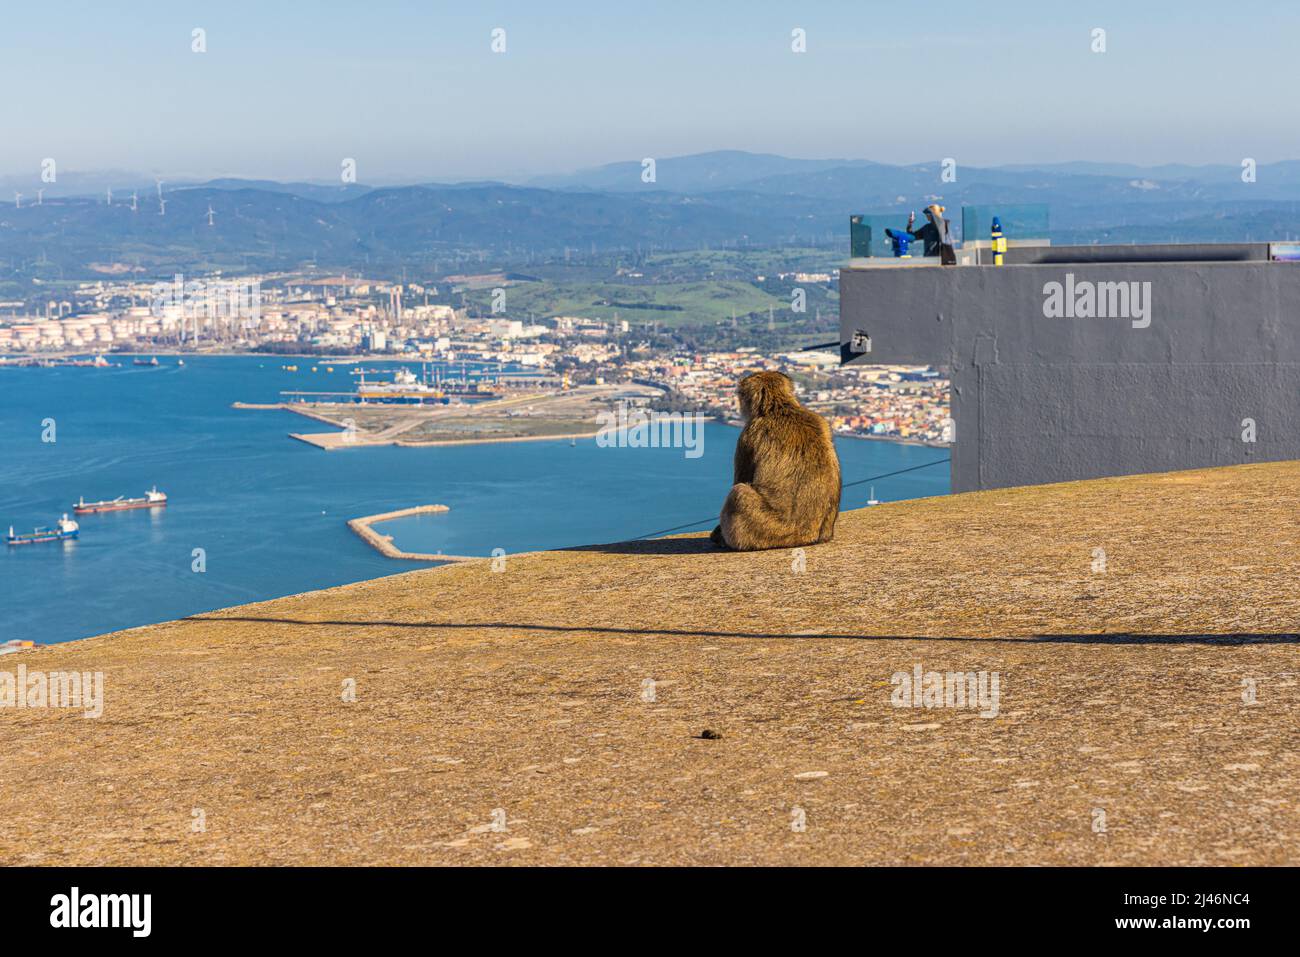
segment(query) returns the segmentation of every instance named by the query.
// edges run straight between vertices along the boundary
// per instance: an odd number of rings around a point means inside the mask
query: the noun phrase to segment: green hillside
[[[765,292],[750,283],[737,280],[705,282],[639,284],[604,282],[580,283],[511,283],[506,288],[506,312],[513,318],[532,317],[543,318],[564,315],[603,319],[621,318],[633,324],[657,322],[664,326],[674,326],[716,322],[751,313],[766,313],[770,306],[779,315],[790,303]],[[490,314],[491,290],[466,291],[466,302],[483,315]]]

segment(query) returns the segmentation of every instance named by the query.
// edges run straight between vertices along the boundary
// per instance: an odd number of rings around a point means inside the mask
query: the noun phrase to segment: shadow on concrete
[[[698,638],[729,638],[775,640],[807,640],[830,639],[876,641],[960,642],[1006,644],[1166,645],[1194,644],[1213,645],[1245,645],[1300,644],[1300,633],[1156,634],[1048,634],[1021,637],[987,638],[968,636],[878,635],[831,632],[803,634],[682,629],[607,627],[575,624],[570,626],[496,622],[466,623],[341,620],[308,620],[268,617],[237,616],[221,617],[191,616],[180,620],[187,622],[206,623],[243,622],[302,626],[365,627],[440,630],[498,630],[510,632],[581,633]]]
[[[731,550],[713,544],[706,535],[688,538],[669,538],[642,540],[570,547],[562,551],[579,551],[626,555],[661,555],[724,554]]]

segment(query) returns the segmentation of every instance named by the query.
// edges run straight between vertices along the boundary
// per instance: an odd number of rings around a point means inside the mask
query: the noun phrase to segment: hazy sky
[[[41,158],[54,157],[61,171],[122,169],[175,177],[214,175],[337,181],[343,157],[356,158],[360,182],[507,177],[570,170],[613,161],[727,149],[911,163],[950,155],[966,166],[1087,159],[1156,163],[1265,162],[1300,157],[1295,60],[1300,44],[1300,2],[1285,0],[1231,4],[1223,0],[1127,0],[1123,2],[832,2],[623,2],[277,2],[56,2],[7,4],[0,33],[0,174],[38,173]],[[191,53],[191,30],[206,29],[207,53]],[[806,30],[807,53],[791,52],[791,30]],[[1092,53],[1092,29],[1106,29],[1106,53]],[[491,52],[492,29],[505,29],[506,53]]]

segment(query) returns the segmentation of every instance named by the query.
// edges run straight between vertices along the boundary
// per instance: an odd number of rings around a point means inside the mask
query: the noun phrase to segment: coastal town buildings
[[[650,344],[630,322],[569,315],[540,318],[494,314],[479,317],[438,299],[436,285],[387,283],[343,276],[310,278],[270,275],[228,279],[218,276],[150,283],[108,279],[78,285],[67,298],[48,301],[36,315],[30,304],[11,303],[9,316],[0,311],[0,355],[36,357],[110,354],[114,352],[318,352],[334,355],[366,355],[448,362],[489,361],[561,377],[572,384],[634,381],[666,387],[675,409],[694,409],[732,422],[739,418],[734,386],[742,375],[763,369],[783,370],[795,380],[802,403],[827,418],[836,434],[942,444],[950,440],[949,383],[937,370],[904,366],[840,366],[838,354],[817,351],[764,353],[753,347],[726,351],[680,351]]]

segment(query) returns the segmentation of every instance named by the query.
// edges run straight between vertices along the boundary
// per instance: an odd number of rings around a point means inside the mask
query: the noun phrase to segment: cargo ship
[[[158,366],[159,364],[157,357],[152,357],[148,359],[135,358],[132,363],[137,366]]]
[[[88,503],[84,501],[84,496],[74,505],[73,510],[75,514],[91,514],[101,512],[132,509],[162,507],[167,505],[167,495],[157,490],[156,486],[146,492],[143,497],[135,498],[119,497],[113,500],[104,500]]]
[[[6,541],[8,545],[13,546],[44,542],[74,539],[78,537],[79,527],[77,522],[69,519],[65,512],[55,528],[38,528],[30,533],[15,534],[14,528],[10,526]]]

